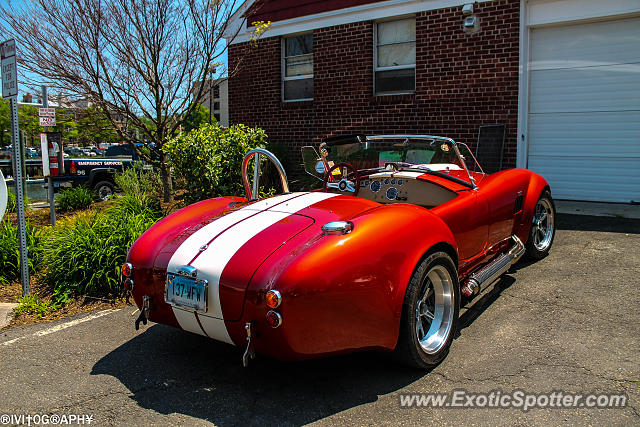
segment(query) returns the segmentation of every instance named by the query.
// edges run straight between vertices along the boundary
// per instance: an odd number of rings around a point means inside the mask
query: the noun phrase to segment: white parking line
[[[119,309],[108,309],[84,317],[67,322],[56,325],[49,328],[38,331],[32,334],[27,335],[3,342],[2,341],[2,346],[8,346],[29,337],[36,337],[43,336],[60,331],[79,324],[107,315],[114,312],[119,311]]]

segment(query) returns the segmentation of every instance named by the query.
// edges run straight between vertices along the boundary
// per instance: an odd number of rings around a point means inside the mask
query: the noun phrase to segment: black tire
[[[397,346],[394,352],[397,359],[402,363],[414,368],[425,369],[434,367],[442,361],[447,355],[457,329],[460,301],[460,289],[458,281],[457,268],[449,255],[444,252],[435,252],[423,258],[417,266],[412,275],[404,297],[401,321]],[[449,298],[442,298],[441,326],[429,337],[438,339],[434,340],[435,344],[429,348],[428,331],[424,331],[424,323],[420,327],[417,322],[424,322],[419,315],[422,305],[422,298],[428,295],[427,291],[430,286],[435,289],[437,285],[432,283],[428,277],[431,273],[435,274],[440,278],[448,281],[449,293]],[[419,338],[421,331],[425,334],[422,339],[423,345]],[[428,326],[438,319],[435,315]],[[434,305],[433,313],[438,313]],[[431,301],[429,296],[424,302]],[[444,324],[445,320],[448,324],[447,329]]]
[[[96,191],[99,199],[103,201],[108,200],[115,192],[115,188],[114,184],[108,181],[100,181],[94,186],[94,190]]]
[[[532,217],[532,222],[527,241],[525,245],[527,257],[534,260],[539,260],[547,256],[551,248],[555,235],[555,220],[556,214],[554,202],[549,191],[545,190],[540,196],[536,204]],[[546,218],[541,222],[539,222],[541,209],[545,211]]]

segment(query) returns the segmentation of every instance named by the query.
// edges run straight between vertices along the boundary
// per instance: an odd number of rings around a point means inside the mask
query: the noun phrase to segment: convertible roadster
[[[310,192],[290,192],[286,174],[276,156],[260,148],[246,154],[241,171],[247,197],[219,197],[190,205],[158,222],[141,236],[131,248],[123,269],[124,285],[141,311],[135,326],[148,320],[173,326],[244,348],[244,365],[257,353],[283,360],[296,360],[362,350],[393,351],[401,362],[420,368],[436,365],[447,355],[456,329],[461,301],[470,299],[497,280],[525,253],[535,261],[547,255],[553,243],[555,210],[548,183],[540,176],[524,168],[485,174],[468,147],[449,138],[425,135],[355,135],[326,138],[319,147],[303,147],[305,170],[323,187]],[[284,194],[259,200],[260,159],[266,157],[276,166]],[[252,186],[248,174],[249,160],[255,156]]]

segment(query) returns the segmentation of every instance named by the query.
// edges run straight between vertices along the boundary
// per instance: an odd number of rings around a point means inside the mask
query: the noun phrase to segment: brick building
[[[229,47],[230,69],[239,64],[241,71],[229,79],[229,122],[264,127],[271,140],[289,146],[289,168],[300,161],[300,146],[318,143],[324,137],[347,133],[414,133],[444,135],[466,143],[474,149],[481,125],[504,125],[503,167],[528,167],[543,174],[551,183],[557,198],[583,200],[640,201],[640,97],[629,98],[629,90],[640,89],[640,73],[618,69],[623,64],[640,67],[640,2],[636,0],[487,0],[470,3],[463,0],[327,0],[248,0],[234,16],[232,32],[240,31]],[[273,21],[257,47],[252,47],[249,32],[254,21]],[[565,172],[585,166],[611,177],[606,185],[599,180]],[[596,142],[607,135],[605,150]],[[594,94],[596,86],[605,85],[606,89]],[[611,181],[620,186],[611,191]],[[599,129],[586,124],[601,123]],[[610,133],[621,128],[626,132]]]

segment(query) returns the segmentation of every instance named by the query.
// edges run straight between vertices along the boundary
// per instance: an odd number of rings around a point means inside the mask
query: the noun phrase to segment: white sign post
[[[2,219],[6,211],[8,200],[8,192],[5,180],[1,170],[0,172],[0,222]]]
[[[45,133],[41,133],[41,148],[43,167],[43,173],[45,177],[48,177],[48,192],[50,207],[50,217],[51,225],[56,227],[55,202],[54,185],[53,178],[50,171],[51,167],[58,168],[57,164],[51,165],[50,162],[50,156],[46,131],[46,126],[55,126],[56,124],[54,108],[48,108],[48,91],[46,86],[42,86],[42,90],[43,108],[39,108],[39,117],[41,126],[45,127]]]
[[[18,92],[16,52],[16,45],[14,40],[10,39],[0,44],[0,51],[2,74],[2,97],[10,99],[11,124],[12,132],[12,141],[14,152],[13,154],[15,161],[14,179],[15,183],[17,204],[16,208],[18,220],[18,232],[22,286],[23,290],[23,295],[29,295],[29,276],[27,250],[26,230],[24,200],[24,188],[22,167],[23,163],[21,145],[19,141],[19,132],[17,98]]]

